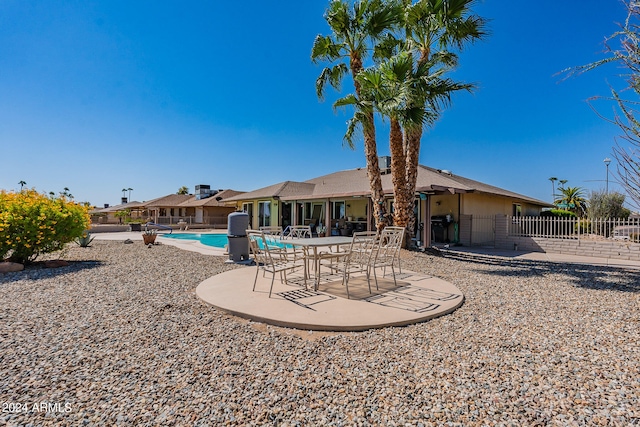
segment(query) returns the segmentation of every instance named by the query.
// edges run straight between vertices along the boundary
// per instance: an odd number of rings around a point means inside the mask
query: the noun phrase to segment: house
[[[372,211],[369,182],[365,167],[333,173],[301,182],[287,181],[227,198],[224,202],[250,214],[250,227],[256,228],[262,226],[311,225],[327,235],[349,235],[354,231],[372,230],[375,226]],[[453,174],[449,171],[422,166],[418,168],[415,205],[416,223],[415,233],[418,246],[423,246],[425,242],[460,242],[463,237],[471,241],[475,232],[475,243],[484,238],[481,233],[493,232],[488,221],[498,214],[520,216],[538,215],[542,209],[551,205],[542,201]],[[382,185],[386,196],[387,212],[393,212],[393,186],[391,180],[390,168],[385,167],[382,171]],[[380,165],[390,165],[388,158],[381,158]],[[461,229],[463,223],[466,229]]]
[[[224,202],[226,198],[239,195],[243,193],[233,190],[211,190],[209,185],[196,185],[196,195],[171,194],[143,202],[133,202],[91,211],[93,222],[104,223],[116,223],[120,222],[116,212],[128,211],[132,220],[149,221],[159,224],[177,224],[180,220],[192,224],[201,224],[213,227],[226,227],[228,215],[236,210]]]

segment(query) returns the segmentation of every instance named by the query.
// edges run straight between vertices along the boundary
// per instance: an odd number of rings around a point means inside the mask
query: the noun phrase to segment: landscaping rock
[[[70,264],[66,261],[62,260],[46,260],[44,264],[46,268],[58,268],[67,266]]]
[[[0,273],[4,273],[21,271],[24,269],[24,265],[19,263],[11,262],[0,262]]]

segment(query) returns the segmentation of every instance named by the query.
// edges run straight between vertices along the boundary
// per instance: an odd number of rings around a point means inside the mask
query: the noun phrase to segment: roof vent
[[[378,159],[379,163],[380,173],[384,175],[385,174],[387,174],[391,172],[391,157],[389,156],[380,156]]]

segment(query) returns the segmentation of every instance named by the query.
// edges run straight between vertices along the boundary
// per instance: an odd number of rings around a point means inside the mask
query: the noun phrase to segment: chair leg
[[[274,284],[275,276],[275,271],[272,275],[272,279],[270,288],[269,297],[270,298],[271,298],[273,285]]]
[[[350,297],[348,285],[348,280],[349,276],[347,272],[347,268],[345,266],[345,270],[343,276],[343,284],[346,288],[348,300]]]
[[[395,270],[392,262],[391,265],[392,273],[394,281],[394,286],[397,287],[397,283],[396,279]]]
[[[256,274],[254,279],[253,290],[252,290],[254,293],[256,285],[257,281],[257,279],[259,272],[259,270],[260,268],[258,264],[256,271]]]

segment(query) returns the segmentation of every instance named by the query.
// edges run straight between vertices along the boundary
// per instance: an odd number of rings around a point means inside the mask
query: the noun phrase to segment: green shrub
[[[570,211],[559,209],[552,209],[550,210],[541,212],[540,216],[543,217],[556,217],[571,218],[575,218],[576,214]]]
[[[17,193],[1,190],[0,195],[0,260],[5,259],[21,263],[30,262],[36,259],[38,255],[61,250],[66,244],[83,235],[88,227],[90,222],[87,208],[63,197],[56,198],[47,196],[39,193],[34,190],[25,190]]]

